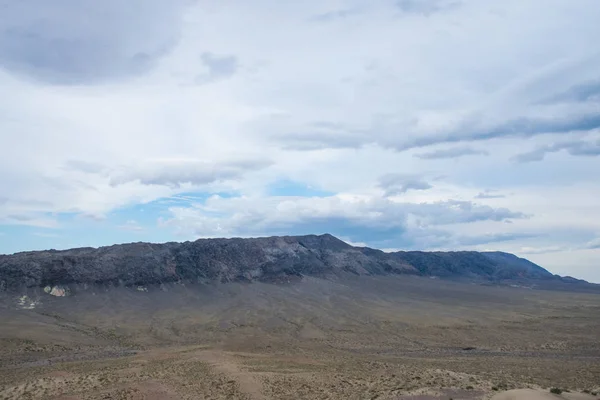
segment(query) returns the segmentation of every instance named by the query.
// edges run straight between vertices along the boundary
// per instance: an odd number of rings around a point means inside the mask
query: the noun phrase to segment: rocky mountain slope
[[[388,253],[370,248],[354,247],[330,235],[319,235],[274,237],[243,239],[201,239],[193,242],[156,244],[136,243],[97,248],[82,248],[59,251],[54,250],[20,253],[0,256],[0,290],[16,290],[27,287],[46,287],[56,285],[85,284],[102,284],[132,286],[178,282],[204,283],[241,281],[286,282],[305,276],[330,277],[342,274],[367,275],[408,274],[446,278],[496,282],[518,281],[527,282],[543,282],[584,285],[583,281],[573,281],[556,276],[539,266],[511,254],[496,252],[486,253],[466,251],[456,252],[420,252],[416,251]]]

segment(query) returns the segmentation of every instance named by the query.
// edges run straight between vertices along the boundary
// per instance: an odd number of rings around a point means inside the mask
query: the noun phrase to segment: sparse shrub
[[[582,392],[586,394],[591,394],[590,390],[586,389],[585,388]]]
[[[558,394],[558,395],[562,393],[564,391],[559,388],[552,388],[551,387],[550,392],[554,394]]]
[[[498,387],[494,386],[492,388],[493,391],[497,391],[500,389]]]
[[[470,385],[465,388],[468,390],[473,390],[474,388],[474,387]]]

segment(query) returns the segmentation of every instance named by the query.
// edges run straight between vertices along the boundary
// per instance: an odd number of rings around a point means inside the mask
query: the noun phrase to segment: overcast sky
[[[308,0],[304,1],[246,0],[0,0],[0,254],[35,249],[95,246],[134,241],[179,241],[207,237],[254,236],[329,232],[349,242],[385,249],[502,250],[530,259],[554,272],[600,282],[600,6],[599,0]]]

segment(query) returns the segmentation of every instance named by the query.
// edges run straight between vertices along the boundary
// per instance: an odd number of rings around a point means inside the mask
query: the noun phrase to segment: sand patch
[[[258,400],[266,399],[263,392],[262,382],[257,379],[248,371],[241,367],[239,361],[233,356],[225,352],[217,350],[202,350],[195,353],[193,358],[210,365],[218,372],[224,374],[229,377],[237,383],[240,391],[248,395],[251,399]]]
[[[326,337],[325,333],[314,325],[307,323],[302,326],[298,333],[298,337],[302,339],[325,339]]]
[[[57,370],[58,371],[52,371],[44,375],[46,377],[51,378],[55,378],[72,379],[77,378],[75,374],[70,372]]]
[[[577,400],[595,400],[597,397],[581,393],[563,393],[559,395],[548,392],[550,391],[529,389],[516,389],[494,395],[491,400],[556,400],[560,399]]]

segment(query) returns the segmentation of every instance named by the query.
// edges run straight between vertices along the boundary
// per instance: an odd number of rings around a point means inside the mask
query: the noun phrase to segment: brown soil
[[[81,291],[63,299],[41,295],[36,309],[19,309],[11,295],[0,294],[0,399],[244,399],[351,399],[407,400],[488,399],[510,400],[514,389],[529,388],[548,399],[586,400],[599,397],[581,392],[597,392],[600,373],[600,295],[493,287],[406,277],[358,278],[334,282],[309,278],[291,285],[235,284],[190,287],[173,285],[166,290],[142,292],[124,288]],[[549,394],[552,387],[568,390],[559,397]]]

